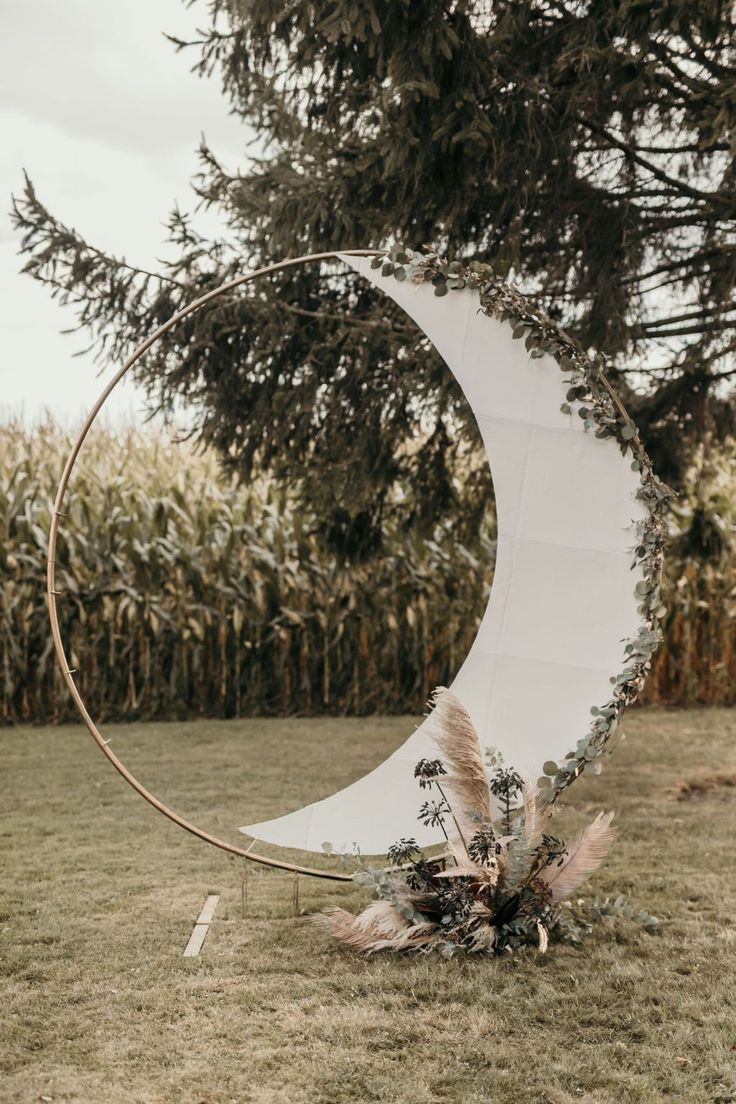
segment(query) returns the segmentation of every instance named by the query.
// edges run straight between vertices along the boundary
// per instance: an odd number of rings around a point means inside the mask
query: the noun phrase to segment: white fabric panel
[[[610,677],[622,669],[623,640],[636,634],[639,620],[633,591],[640,569],[631,570],[634,522],[645,514],[634,498],[640,481],[614,442],[585,432],[581,418],[560,412],[565,392],[564,375],[551,357],[531,358],[510,327],[480,312],[477,292],[463,289],[437,298],[431,286],[400,282],[370,268],[370,259],[342,258],[403,307],[435,345],[459,383],[478,423],[493,476],[499,536],[492,590],[476,639],[452,686],[470,712],[484,746],[500,748],[508,764],[539,774],[544,760],[562,758],[590,728],[590,708],[610,698]],[[377,769],[338,793],[278,819],[242,827],[244,833],[278,845],[316,851],[327,841],[337,848],[359,846],[363,854],[379,854],[400,837],[413,834],[423,847],[441,841],[440,832],[421,827],[415,819],[422,797],[412,773],[418,759],[435,754],[429,718]]]
[[[574,745],[590,718],[583,714],[581,730],[581,700],[586,712],[591,703],[602,702],[608,697],[611,689],[607,672],[594,669],[501,654],[496,659],[492,701],[487,723],[488,733],[509,733],[510,744],[505,753],[512,764],[537,776],[544,760],[560,755],[559,749]],[[544,705],[546,724],[540,724],[540,700]]]

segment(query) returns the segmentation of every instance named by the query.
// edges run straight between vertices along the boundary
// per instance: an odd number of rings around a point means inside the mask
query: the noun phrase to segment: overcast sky
[[[92,405],[112,369],[101,372],[91,356],[73,357],[86,343],[82,334],[63,336],[60,331],[74,324],[73,312],[52,302],[47,291],[19,272],[18,235],[9,222],[10,193],[21,190],[23,167],[30,173],[40,198],[62,221],[77,228],[89,242],[148,268],[163,251],[165,218],[176,201],[185,209],[193,205],[189,181],[196,166],[196,151],[201,133],[226,164],[244,163],[245,135],[242,125],[229,115],[216,78],[207,82],[188,72],[195,56],[176,52],[162,32],[185,37],[206,17],[203,2],[189,9],[179,0],[0,0],[2,31],[0,38],[0,265],[2,356],[0,364],[0,411],[36,418],[47,408],[66,421],[75,421]],[[116,417],[141,416],[141,396],[122,383],[107,404]],[[212,225],[213,215],[199,217],[200,226]]]

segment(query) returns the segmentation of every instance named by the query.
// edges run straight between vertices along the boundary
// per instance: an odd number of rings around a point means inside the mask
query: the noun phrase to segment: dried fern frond
[[[536,782],[528,775],[522,774],[523,818],[523,828],[518,837],[504,837],[505,846],[502,852],[502,859],[499,865],[499,882],[505,894],[513,894],[523,886],[530,876],[535,865],[537,849],[542,840],[543,822],[540,813],[538,798],[539,792]]]
[[[467,877],[472,878],[477,881],[482,881],[488,883],[492,881],[493,872],[488,868],[486,868],[467,860],[463,860],[458,863],[458,865],[436,873],[434,877],[438,879],[449,879],[461,877]]]
[[[389,949],[395,951],[409,950],[427,952],[446,942],[446,937],[443,931],[438,930],[437,925],[432,922],[425,922],[421,923],[415,923],[408,927],[398,936],[391,940],[378,940],[373,944],[368,953]]]
[[[518,892],[530,877],[536,854],[534,850],[528,846],[523,836],[511,842],[503,856],[503,861],[499,868],[498,885],[504,897],[508,897]]]
[[[496,941],[496,928],[489,923],[484,923],[474,929],[467,941],[467,950],[471,953],[483,953],[487,954],[492,951]]]
[[[321,932],[354,949],[361,951],[368,951],[376,939],[375,935],[356,926],[356,916],[343,909],[335,907],[329,909],[322,913],[310,917],[311,923]]]
[[[409,921],[398,912],[388,901],[374,901],[358,916],[338,907],[331,908],[311,918],[312,923],[320,930],[341,942],[358,950],[369,951],[378,940],[394,941],[409,927]]]
[[[491,823],[491,805],[487,777],[480,742],[470,715],[458,697],[448,689],[440,687],[436,690],[432,698],[433,707],[431,732],[448,770],[447,778],[442,780],[452,799],[453,813],[461,833],[467,841],[477,829],[479,823]]]
[[[494,867],[486,866],[470,857],[461,841],[451,839],[448,844],[448,851],[447,858],[451,860],[454,865],[448,866],[443,870],[436,870],[434,877],[439,878],[473,877],[476,881],[482,881],[489,884],[495,884],[497,873]]]
[[[444,941],[444,934],[437,929],[437,925],[431,922],[411,922],[401,915],[389,901],[375,901],[356,917],[342,908],[332,908],[311,918],[312,923],[319,930],[353,949],[369,954],[385,950],[397,951],[408,950],[428,951]]]
[[[524,828],[524,839],[528,848],[535,849],[541,841],[543,832],[542,815],[545,805],[537,783],[527,772],[520,772],[523,783],[522,787]]]
[[[498,875],[497,862],[487,864],[470,856],[462,841],[450,839],[448,849],[448,856],[453,862],[455,866],[448,866],[445,871],[438,871],[436,876],[447,877],[467,876],[491,885],[495,885]],[[468,839],[468,843],[473,837],[472,832]]]
[[[386,900],[377,900],[370,903],[355,919],[355,928],[360,931],[370,931],[376,936],[391,938],[398,936],[409,924],[409,920],[390,902]]]
[[[563,900],[576,890],[601,863],[605,857],[615,836],[615,829],[611,828],[614,812],[600,813],[592,823],[578,835],[568,848],[568,853],[561,866],[554,865],[546,868],[540,873],[540,878],[550,889],[553,903]]]
[[[501,836],[496,839],[499,847],[499,853],[496,860],[497,880],[500,882],[502,878],[506,876],[513,853],[512,849],[516,841],[516,837],[512,835],[508,836]]]

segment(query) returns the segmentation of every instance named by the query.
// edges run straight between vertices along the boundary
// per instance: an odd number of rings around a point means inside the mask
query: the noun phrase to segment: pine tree
[[[188,215],[175,210],[168,221],[173,259],[152,275],[102,253],[45,209],[29,182],[14,206],[28,272],[74,308],[102,356],[117,358],[186,302],[249,266],[311,251],[430,242],[455,258],[488,260],[580,339],[611,357],[616,384],[634,413],[661,477],[678,484],[696,442],[726,435],[733,426],[736,242],[733,158],[736,111],[735,23],[732,6],[713,0],[441,0],[247,0],[209,0],[206,27],[195,42],[174,44],[194,53],[199,74],[220,79],[232,110],[257,134],[260,153],[239,168],[224,166],[205,143],[193,189],[201,201],[222,213],[227,233],[218,241],[201,238]],[[318,511],[331,541],[353,554],[375,549],[386,510],[403,511],[407,524],[426,525],[443,512],[472,534],[491,491],[476,431],[458,389],[405,316],[338,268],[312,268],[284,273],[193,316],[165,338],[140,369],[153,405],[166,410],[183,397],[197,410],[197,433],[246,477],[259,465],[297,486]]]

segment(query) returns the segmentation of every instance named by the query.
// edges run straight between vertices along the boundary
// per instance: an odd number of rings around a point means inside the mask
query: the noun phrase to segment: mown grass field
[[[649,936],[622,922],[600,927],[584,948],[556,947],[543,959],[532,951],[507,960],[363,959],[325,944],[302,918],[292,917],[292,879],[269,871],[251,871],[247,920],[240,917],[241,866],[167,823],[126,787],[78,727],[6,730],[3,734],[4,797],[0,809],[4,873],[2,911],[3,1028],[0,1100],[9,1104],[308,1104],[384,1101],[399,1104],[550,1104],[684,1101],[720,1104],[736,1100],[736,884],[733,851],[736,828],[736,711],[641,711],[628,715],[625,740],[600,777],[577,782],[556,826],[562,834],[602,807],[616,808],[621,837],[590,889],[600,895],[621,893],[662,918],[661,932]],[[207,827],[237,837],[233,827],[314,798],[368,770],[405,736],[411,722],[402,718],[343,720],[248,720],[118,727],[108,731],[118,752],[163,797]],[[304,912],[335,902],[358,907],[364,897],[351,886],[301,880],[300,905]],[[192,960],[181,955],[206,892],[223,895],[202,955]]]

